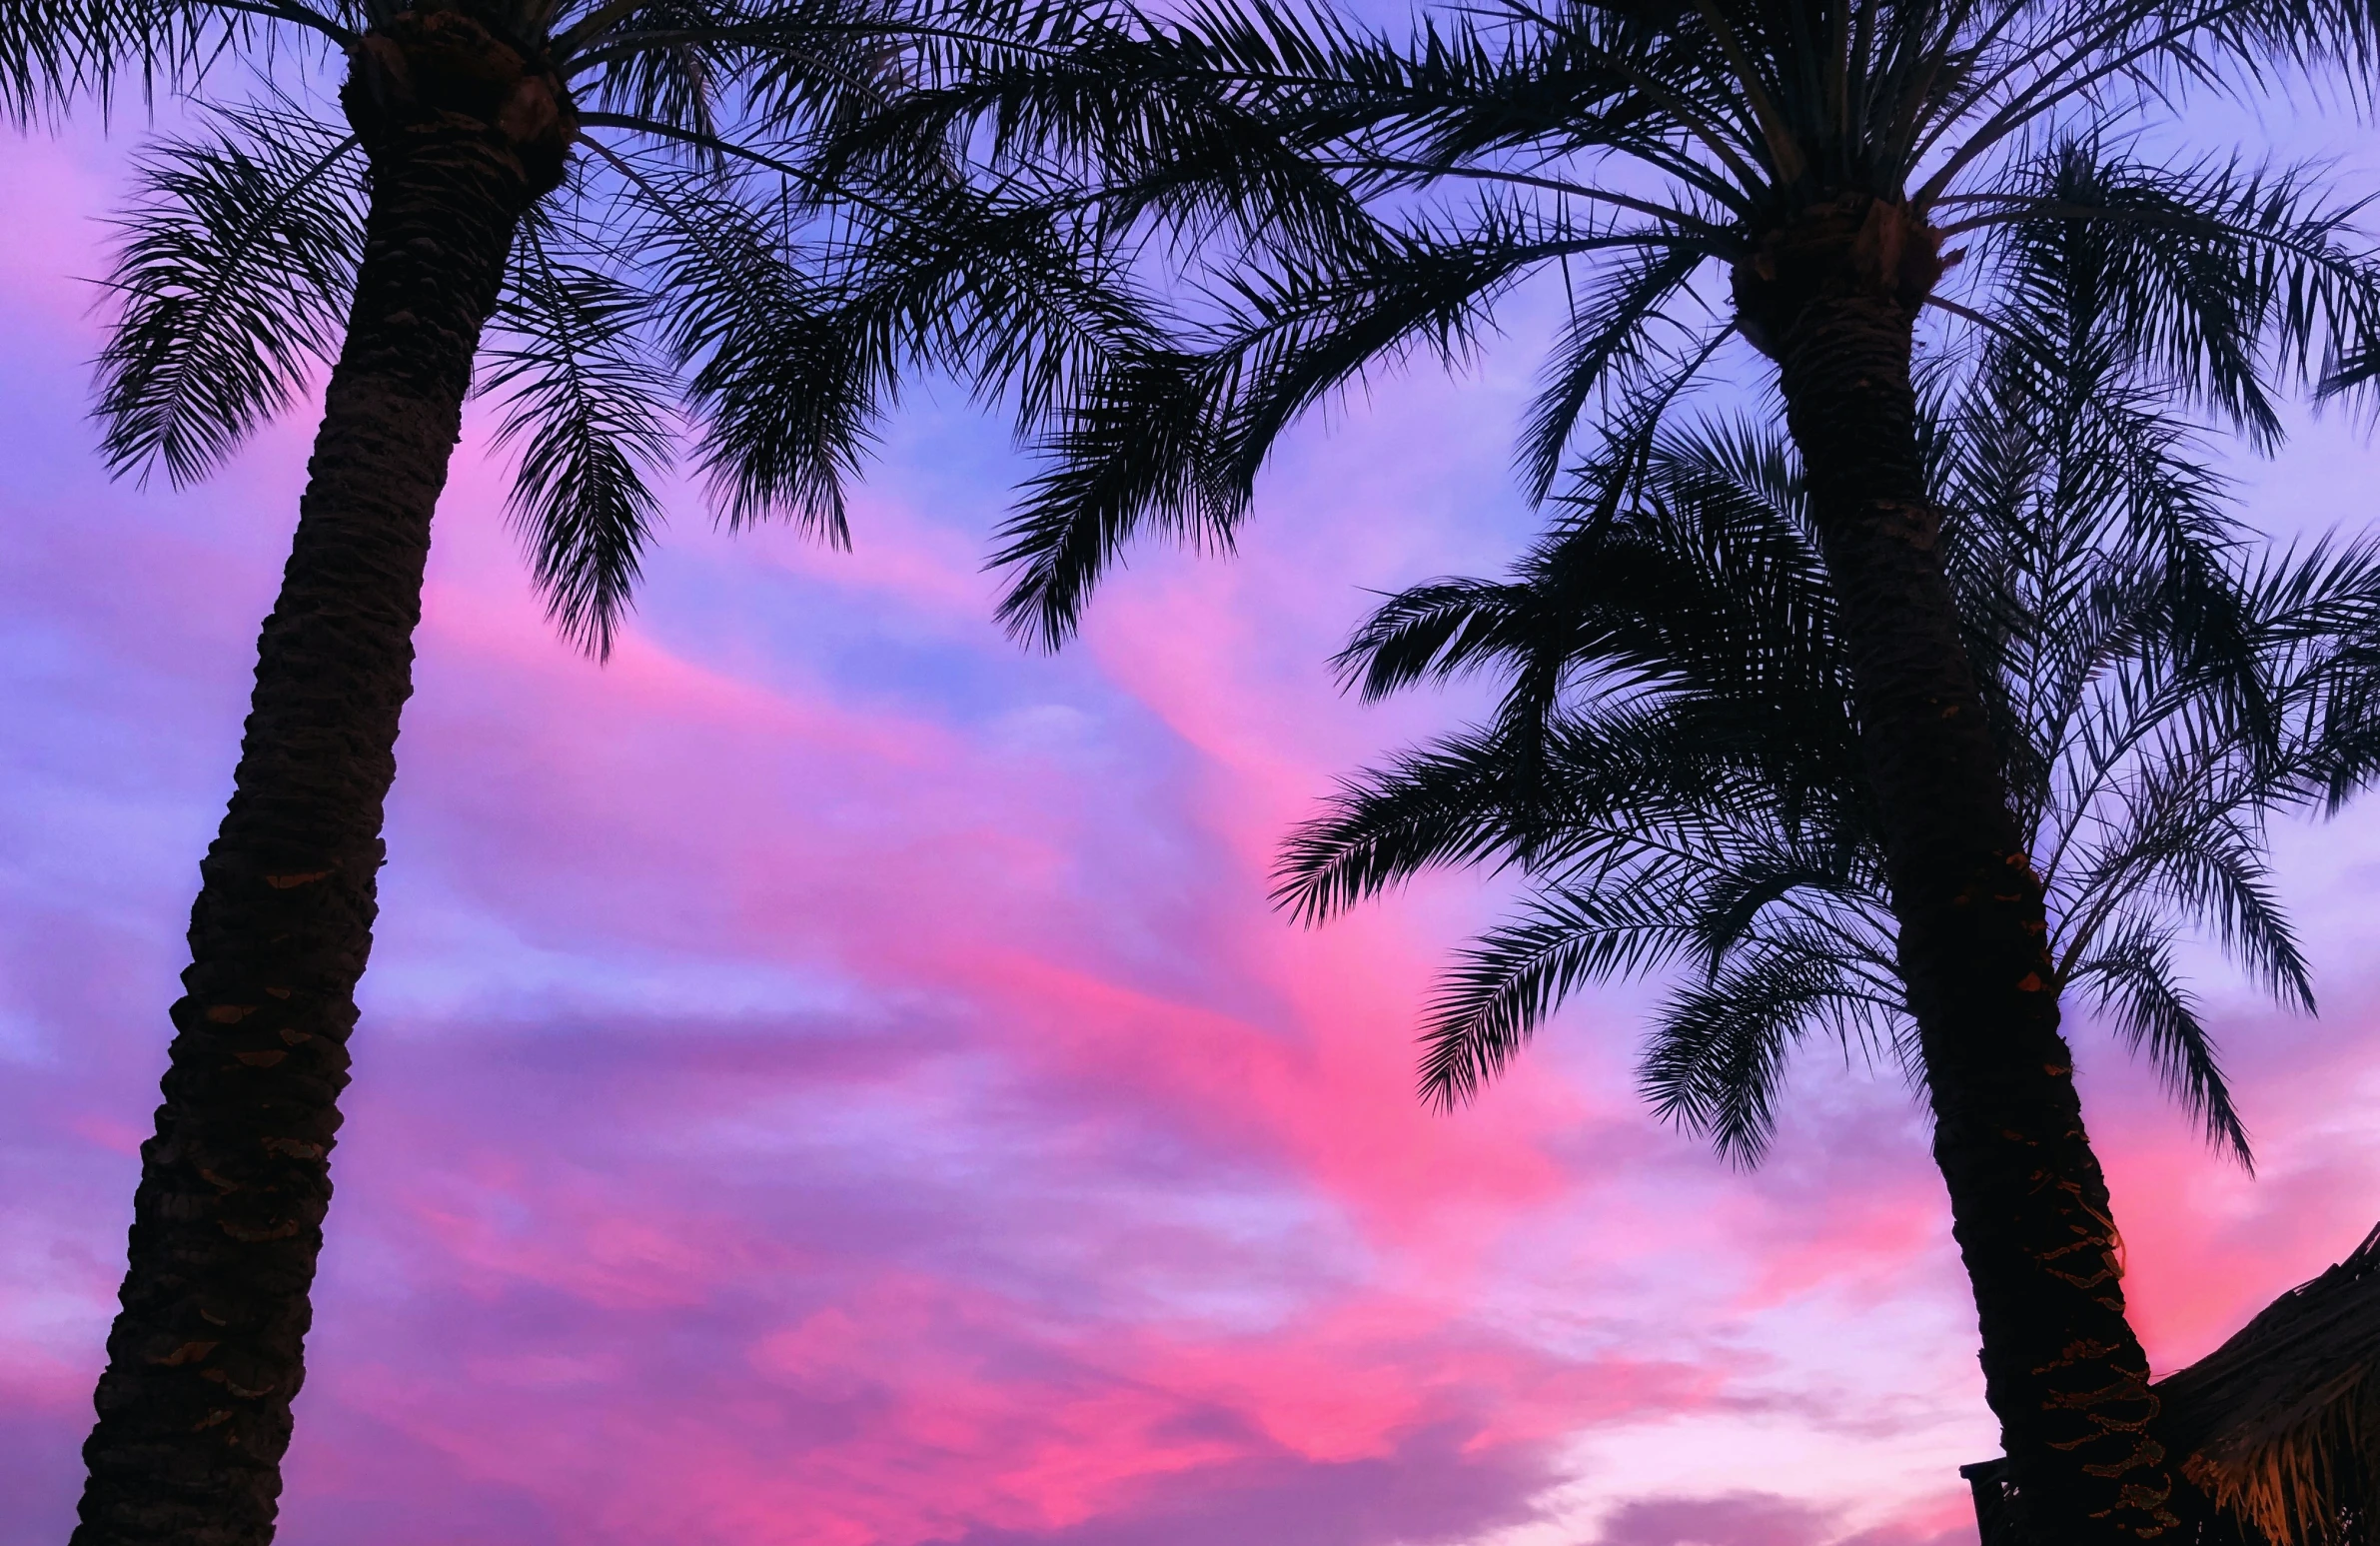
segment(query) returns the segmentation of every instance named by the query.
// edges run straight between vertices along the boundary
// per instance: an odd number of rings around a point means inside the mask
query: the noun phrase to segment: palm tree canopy
[[[1072,377],[1035,430],[1046,464],[1004,535],[1008,623],[1051,646],[1069,634],[1095,581],[1143,529],[1226,547],[1281,431],[1369,371],[1419,355],[1457,363],[1480,345],[1507,299],[1534,275],[1559,270],[1571,301],[1517,449],[1525,489],[1543,499],[1576,453],[1579,430],[1625,408],[1646,432],[1689,383],[1774,346],[1767,296],[1794,282],[1805,245],[1845,244],[1952,326],[1989,314],[2025,250],[2085,220],[2115,232],[2102,280],[2159,373],[2264,447],[2278,440],[2276,395],[2293,383],[2332,393],[2362,385],[2380,364],[2380,272],[2341,202],[2306,168],[2143,157],[2133,133],[2191,89],[2251,88],[2281,73],[2358,78],[2380,29],[2371,6],[2335,0],[1512,0],[1419,16],[1405,37],[1280,2],[1084,12],[1033,0],[972,0],[967,27],[911,59],[912,87],[838,130],[840,164],[903,166],[961,154],[1008,197],[1035,197],[1127,283],[1176,304],[1181,326],[1154,349],[1123,339]],[[898,255],[873,275],[897,289]]]
[[[1506,684],[1494,721],[1356,777],[1287,846],[1281,900],[1317,920],[1436,863],[1510,865],[1532,882],[1525,911],[1466,950],[1429,1013],[1423,1087],[1439,1103],[1465,1099],[1502,1068],[1564,995],[1590,979],[1670,972],[1642,1075],[1655,1106],[1741,1160],[1758,1159],[1773,1129],[1786,1054],[1811,1032],[1907,1058],[1914,1051],[1850,675],[1793,459],[1773,430],[1720,423],[1679,428],[1585,471],[1560,522],[1504,583],[1440,580],[1390,599],[1341,660],[1366,697],[1480,671]],[[2078,223],[2064,243],[2035,252],[2015,307],[1964,368],[1937,368],[1931,453],[1949,571],[2021,827],[2049,898],[2051,989],[2079,988],[2222,1144],[2246,1161],[2248,1138],[2173,950],[2187,929],[2206,930],[2284,1003],[2313,1006],[2307,965],[2267,879],[2264,829],[2276,811],[2336,805],[2372,769],[2372,647],[2380,641],[2380,542],[2276,552],[2250,542],[2152,379],[2154,363],[2098,283],[2109,228]]]
[[[177,484],[203,476],[263,421],[287,408],[338,348],[362,251],[367,168],[355,93],[330,101],[340,55],[352,65],[393,25],[463,15],[552,79],[561,159],[516,240],[478,385],[501,402],[498,438],[516,452],[511,506],[551,614],[569,636],[598,654],[608,650],[660,507],[654,481],[684,451],[731,525],[780,515],[837,544],[846,541],[844,492],[915,332],[1034,340],[1011,351],[1030,370],[1065,326],[1033,320],[1088,287],[1044,227],[949,179],[928,221],[966,257],[913,284],[897,317],[848,306],[837,276],[863,235],[890,246],[922,240],[857,169],[833,178],[806,163],[821,127],[853,115],[897,85],[890,60],[926,23],[887,0],[497,0],[407,6],[373,0],[10,0],[0,8],[0,96],[22,121],[125,92],[196,99],[192,129],[143,153],[111,283],[119,309],[100,363],[103,446],[119,472],[161,468]],[[237,59],[262,83],[238,100],[220,95]]]

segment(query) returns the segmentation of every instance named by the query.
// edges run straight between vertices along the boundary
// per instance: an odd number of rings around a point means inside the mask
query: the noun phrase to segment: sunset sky
[[[1475,1108],[1433,1116],[1412,1097],[1413,1024],[1437,965],[1508,899],[1493,880],[1450,873],[1320,930],[1292,926],[1265,901],[1274,844],[1343,771],[1461,717],[1461,696],[1365,708],[1336,693],[1326,660],[1380,589],[1501,567],[1533,528],[1508,469],[1548,313],[1524,308],[1477,372],[1397,377],[1290,441],[1230,562],[1146,546],[1062,655],[1026,654],[995,629],[982,556],[1022,462],[958,391],[919,395],[889,430],[840,555],[779,529],[726,538],[681,488],[625,646],[597,668],[545,627],[502,513],[503,465],[475,417],[442,508],[400,773],[280,1539],[294,1546],[1945,1546],[1974,1540],[1959,1464],[1998,1451],[1975,1368],[1973,1317],[1917,1110],[1897,1075],[1810,1049],[1770,1165],[1743,1174],[1650,1117],[1631,1087],[1641,988],[1580,999]],[[107,482],[86,415],[106,230],[137,126],[15,142],[0,160],[0,1546],[60,1546],[66,1535],[199,859],[227,793],[255,641],[286,551],[312,420],[299,410],[196,490]],[[2282,885],[2316,961],[2323,1017],[2286,1017],[2212,966],[2202,979],[2260,1154],[2253,1180],[2215,1156],[2105,1033],[2075,1020],[2083,1093],[2127,1242],[2134,1317],[2160,1373],[2205,1353],[2273,1294],[2339,1258],[2380,1218],[2380,797],[2328,825],[2281,832]],[[2278,465],[2237,467],[2255,521],[2284,533],[2369,522],[2380,452],[2337,415],[2305,427]]]

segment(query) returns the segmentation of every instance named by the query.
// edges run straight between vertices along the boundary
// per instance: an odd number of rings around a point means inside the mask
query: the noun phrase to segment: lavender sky
[[[1531,528],[1507,469],[1534,362],[1529,316],[1469,380],[1399,379],[1290,443],[1230,564],[1146,548],[1063,656],[1025,655],[995,631],[981,558],[1018,462],[956,393],[910,406],[855,510],[856,553],[828,555],[779,530],[726,539],[680,496],[633,629],[607,668],[575,657],[544,628],[501,514],[502,471],[475,420],[442,508],[383,890],[281,1537],[292,1546],[1189,1546],[1252,1539],[1306,1546],[1945,1546],[1974,1539],[1955,1465],[1997,1451],[1973,1362],[1973,1320],[1917,1112],[1897,1078],[1811,1053],[1770,1166],[1747,1176],[1655,1123],[1630,1092],[1638,992],[1581,999],[1475,1109],[1433,1117],[1411,1097],[1411,1026],[1436,964],[1501,904],[1493,884],[1453,874],[1318,931],[1289,926],[1264,901],[1272,845],[1339,772],[1458,716],[1444,699],[1362,709],[1335,693],[1325,660],[1380,588],[1501,566]],[[85,418],[106,210],[121,191],[123,140],[11,141],[0,161],[0,1546],[64,1539],[199,858],[226,794],[254,646],[292,525],[311,417],[299,411],[196,491],[107,483]],[[2344,1254],[2379,1215],[2380,802],[2281,836],[2282,878],[2318,965],[2322,1019],[2282,1017],[2218,972],[2207,991],[2262,1159],[2254,1180],[2213,1156],[2105,1035],[2075,1024],[2084,1095],[2126,1234],[2135,1317],[2160,1371],[2200,1356],[2271,1295]],[[2308,427],[2276,466],[2241,468],[2255,520],[2283,532],[2365,523],[2380,454],[2336,419]]]

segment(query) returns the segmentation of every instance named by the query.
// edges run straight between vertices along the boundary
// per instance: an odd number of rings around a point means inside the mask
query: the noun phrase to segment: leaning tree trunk
[[[1850,198],[1800,217],[1738,269],[1737,296],[1749,336],[1775,357],[1850,659],[1865,762],[1879,808],[1892,903],[1935,1125],[1934,1147],[1979,1313],[1982,1369],[2026,1516],[2044,1540],[2068,1543],[2139,1541],[2174,1530],[2172,1470],[2150,1428],[2158,1410],[2144,1353],[2124,1315],[2121,1252],[2104,1179],[2085,1135],[2047,954],[2043,884],[2024,850],[1938,553],[1939,520],[1922,478],[1910,365],[1914,313],[1940,273],[1933,232],[1896,202]]]
[[[155,1136],[144,1144],[121,1310],[110,1336],[74,1546],[261,1546],[272,1537],[330,1186],[328,1170],[357,1012],[352,996],[370,950],[384,805],[410,673],[433,512],[447,474],[477,346],[521,215],[558,177],[570,110],[557,85],[475,23],[453,12],[405,15],[364,42],[343,97],[372,161],[366,244],[343,353],[333,373],[281,593],[262,630],[253,696],[229,808],[204,862]]]

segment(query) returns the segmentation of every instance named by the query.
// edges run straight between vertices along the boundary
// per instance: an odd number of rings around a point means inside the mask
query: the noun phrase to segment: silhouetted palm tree
[[[284,584],[265,629],[231,807],[205,860],[156,1136],[145,1145],[126,1279],[99,1396],[77,1543],[262,1543],[271,1537],[302,1356],[359,979],[370,947],[382,826],[434,513],[474,376],[505,400],[499,438],[519,447],[512,505],[553,618],[581,646],[607,654],[659,504],[651,482],[684,426],[728,524],[781,515],[841,542],[843,479],[860,453],[889,361],[827,326],[838,254],[889,210],[854,179],[833,185],[798,164],[815,128],[883,90],[900,16],[873,0],[13,0],[0,8],[0,92],[22,121],[132,88],[193,99],[198,131],[147,154],[112,282],[122,309],[101,362],[104,446],[119,472],[161,464],[176,483],[203,475],[260,421],[290,406],[317,361],[334,361]],[[1023,227],[975,238],[941,325],[995,340],[1044,285],[1069,284],[1064,257]],[[934,213],[948,227],[1001,215],[954,185]],[[244,102],[214,102],[213,87],[242,65],[266,82]],[[339,111],[310,113],[328,82]]]
[[[2064,1541],[2136,1541],[2174,1528],[2146,1361],[2123,1313],[2118,1241],[2060,1037],[2043,876],[2033,861],[1942,560],[1940,522],[1923,471],[1911,347],[1924,309],[1991,313],[2007,250],[2079,220],[2114,232],[2103,283],[2150,365],[2269,445],[2280,377],[2344,389],[2372,375],[2380,287],[2344,216],[2308,174],[2136,155],[2128,126],[2183,87],[2249,82],[2261,71],[2368,64],[2374,19],[2357,0],[1503,0],[1424,19],[1402,40],[1326,13],[1253,3],[1089,15],[1028,0],[977,0],[1008,41],[940,46],[912,60],[916,84],[844,140],[847,157],[893,167],[965,150],[999,189],[1033,188],[1122,272],[1181,300],[1193,325],[1186,341],[1112,353],[1059,402],[1045,469],[1007,533],[1012,627],[1051,644],[1070,633],[1093,583],[1144,527],[1227,546],[1279,433],[1367,370],[1418,353],[1458,362],[1524,280],[1559,270],[1572,301],[1520,454],[1533,494],[1555,485],[1581,419],[1599,404],[1622,421],[1617,466],[1641,466],[1655,429],[1689,382],[1734,360],[1781,395],[1858,713],[1858,756],[1959,1246],[1977,1296],[1986,1383],[2023,1494]]]

